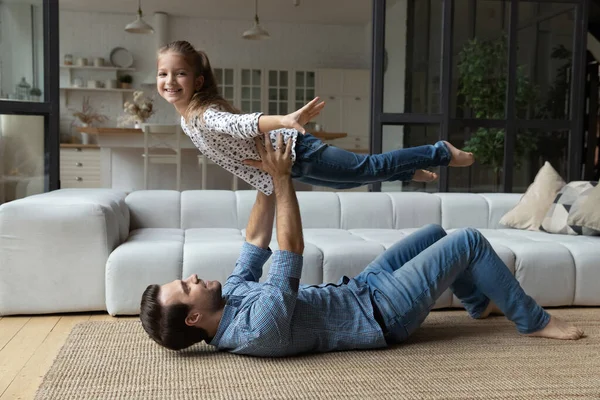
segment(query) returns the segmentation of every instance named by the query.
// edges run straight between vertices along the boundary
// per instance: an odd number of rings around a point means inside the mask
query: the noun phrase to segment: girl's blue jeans
[[[471,228],[461,229],[449,235],[438,225],[428,225],[388,249],[377,258],[362,272],[354,278],[368,285],[371,295],[382,316],[386,329],[386,340],[390,343],[398,343],[407,339],[423,322],[439,297],[449,288],[461,301],[470,315],[476,318],[485,310],[491,299],[522,334],[531,333],[543,329],[550,320],[550,315],[523,291],[519,283],[480,232]]]
[[[336,189],[347,189],[382,181],[410,181],[416,170],[437,166],[446,166],[450,163],[451,155],[444,142],[440,141],[435,144],[395,150],[381,154],[367,155],[357,154],[332,146],[327,145],[317,138],[307,133],[306,135],[298,134],[295,148],[296,160],[292,168],[292,178],[311,185],[324,186]]]

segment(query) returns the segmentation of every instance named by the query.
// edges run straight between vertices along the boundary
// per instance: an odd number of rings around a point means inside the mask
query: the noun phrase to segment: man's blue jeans
[[[449,286],[461,301],[470,315],[475,318],[485,310],[491,299],[515,326],[520,333],[530,333],[541,330],[549,323],[550,315],[525,293],[518,282],[487,241],[479,231],[469,228],[459,230],[449,235],[438,225],[428,225],[391,247],[377,258],[361,273],[354,278],[368,285],[373,299],[380,311],[388,332],[386,338],[389,344],[403,342],[421,325],[437,300]]]
[[[367,155],[354,153],[332,146],[327,145],[317,138],[307,133],[306,135],[299,134],[295,146],[296,160],[292,168],[292,177],[297,180],[311,185],[324,186],[336,189],[348,189],[377,182],[390,181],[410,181],[416,170],[436,166],[446,166],[450,163],[451,155],[444,142],[440,141],[435,144],[395,150],[381,154]]]

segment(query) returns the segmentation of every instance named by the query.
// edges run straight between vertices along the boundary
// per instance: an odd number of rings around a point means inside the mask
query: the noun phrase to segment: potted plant
[[[76,110],[70,109],[74,117],[81,122],[81,127],[86,127],[91,126],[95,122],[103,122],[109,119],[107,116],[97,113],[94,108],[90,105],[89,101],[89,97],[84,97],[82,101],[82,106],[81,110]],[[87,132],[80,132],[83,144],[89,143],[89,138]],[[76,121],[74,119],[73,123]]]
[[[122,74],[119,78],[120,87],[124,89],[128,89],[132,87],[131,86],[133,79],[131,75],[127,74],[123,75]]]
[[[29,95],[30,93],[31,99],[32,101],[39,102],[42,94],[41,90],[38,88],[35,87],[31,89]]]
[[[153,106],[153,98],[145,96],[143,91],[139,90],[133,93],[133,101],[126,101],[124,104],[124,110],[125,114],[119,118],[119,125],[124,126],[133,123],[137,129],[141,123],[143,123],[155,113],[155,110]]]
[[[459,55],[458,69],[460,74],[458,94],[464,96],[463,108],[467,108],[471,110],[473,117],[480,119],[502,119],[505,115],[505,100],[507,87],[508,65],[507,37],[503,35],[494,40],[481,41],[476,38],[470,41],[464,46]],[[495,186],[499,186],[504,157],[504,145],[505,133],[504,129],[494,128],[478,128],[466,142],[463,150],[473,152],[477,161],[490,166],[495,174]],[[535,104],[538,90],[525,74],[524,66],[520,65],[517,69],[517,88],[514,101],[517,115],[523,118],[530,104]],[[514,162],[516,167],[520,168],[523,159],[529,152],[537,148],[537,138],[527,131],[520,131],[516,138]]]

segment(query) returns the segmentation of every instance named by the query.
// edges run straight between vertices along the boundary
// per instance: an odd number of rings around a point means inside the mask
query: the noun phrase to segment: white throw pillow
[[[522,197],[517,205],[501,218],[500,224],[517,229],[525,229],[534,231],[538,231],[542,222],[558,193],[564,187],[566,183],[550,164],[549,162],[545,162],[544,166],[539,170],[533,182]]]

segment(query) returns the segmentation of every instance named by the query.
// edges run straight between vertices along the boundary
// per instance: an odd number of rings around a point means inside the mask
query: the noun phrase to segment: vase
[[[139,121],[135,121],[134,126],[135,129],[141,129],[141,123]]]

